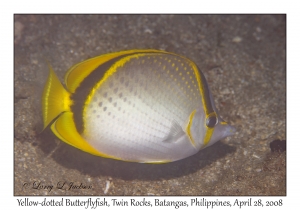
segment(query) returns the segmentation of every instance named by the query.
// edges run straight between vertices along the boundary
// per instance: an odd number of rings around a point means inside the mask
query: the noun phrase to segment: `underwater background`
[[[285,150],[286,130],[286,15],[281,15],[14,15],[14,176],[14,195],[286,195],[286,154]],[[236,134],[221,141],[186,159],[166,164],[144,164],[124,162],[93,156],[63,143],[48,130],[43,130],[41,106],[41,96],[48,73],[48,60],[62,82],[65,73],[72,65],[89,58],[106,53],[130,49],[151,49],[170,51],[187,57],[194,61],[205,75],[222,118],[237,129]]]

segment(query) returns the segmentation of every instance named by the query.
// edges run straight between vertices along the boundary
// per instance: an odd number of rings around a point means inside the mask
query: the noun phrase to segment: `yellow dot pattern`
[[[167,152],[169,148],[161,144],[157,139],[163,139],[169,134],[172,123],[176,122],[183,127],[191,112],[202,107],[202,100],[193,67],[187,59],[171,54],[146,53],[138,56],[133,56],[124,64],[117,68],[117,71],[103,83],[100,88],[96,90],[94,95],[87,109],[85,122],[87,122],[85,136],[86,139],[90,139],[92,145],[95,145],[108,154],[112,154],[116,151],[123,151],[123,147],[130,147],[135,152],[125,155],[135,155],[131,159],[137,158],[143,156],[153,156],[153,153],[158,156]],[[101,142],[92,142],[94,139],[105,139]],[[149,145],[149,150],[144,149]],[[115,130],[119,132],[112,132]]]

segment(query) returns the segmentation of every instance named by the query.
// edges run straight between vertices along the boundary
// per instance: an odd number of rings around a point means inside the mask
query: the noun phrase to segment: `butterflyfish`
[[[196,64],[184,56],[169,52],[149,49],[150,50],[131,50],[105,54],[86,60],[75,65],[68,70],[65,77],[63,86],[49,64],[49,75],[43,91],[42,106],[44,129],[49,126],[54,134],[64,142],[81,150],[98,156],[131,162],[152,163],[166,163],[182,159],[195,154],[200,150],[226,137],[234,134],[235,128],[224,121],[219,115],[214,103],[213,98],[204,75],[198,68]]]

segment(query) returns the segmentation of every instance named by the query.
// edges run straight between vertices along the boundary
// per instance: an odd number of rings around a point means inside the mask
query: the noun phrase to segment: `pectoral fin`
[[[163,140],[165,142],[176,142],[181,136],[185,135],[185,133],[181,126],[174,120],[173,122],[172,120],[172,126],[171,124],[170,130],[168,134]]]

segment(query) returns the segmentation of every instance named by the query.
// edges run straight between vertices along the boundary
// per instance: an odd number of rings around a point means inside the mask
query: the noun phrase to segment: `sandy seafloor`
[[[14,195],[229,195],[286,195],[286,152],[272,152],[269,145],[274,139],[286,140],[286,15],[15,15],[14,64]],[[186,159],[168,164],[156,165],[123,162],[90,155],[63,143],[48,131],[39,134],[43,128],[41,110],[41,94],[48,72],[46,59],[50,62],[62,82],[66,71],[73,65],[85,59],[105,53],[135,48],[144,49],[152,48],[166,50],[183,55],[193,60],[203,72],[207,79],[221,116],[228,122],[236,127],[237,133]],[[57,185],[62,183],[86,186],[89,188],[66,190],[58,189]],[[35,184],[41,186],[53,186],[53,190],[45,189],[33,189]]]

